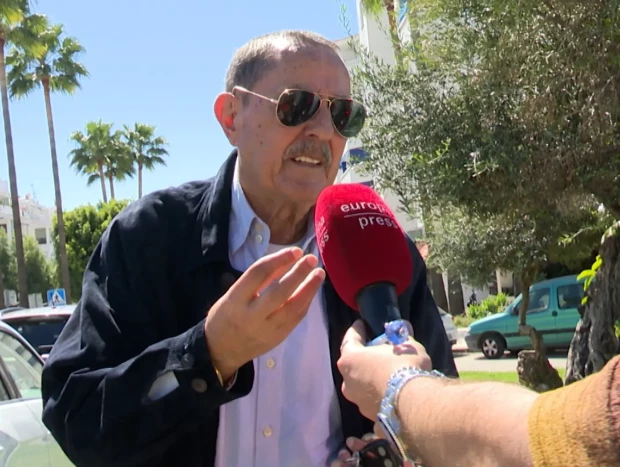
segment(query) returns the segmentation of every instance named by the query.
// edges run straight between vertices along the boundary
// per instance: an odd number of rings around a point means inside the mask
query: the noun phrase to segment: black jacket
[[[229,393],[222,388],[211,365],[203,328],[205,315],[240,275],[228,262],[228,237],[232,179],[236,153],[233,153],[215,178],[157,192],[132,203],[113,220],[103,235],[87,266],[84,276],[82,298],[54,346],[43,372],[43,421],[72,461],[79,466],[168,466],[201,467],[214,465],[219,412],[219,406],[250,393],[254,377],[254,368],[251,362],[240,369],[236,385]],[[400,298],[401,316],[411,321],[417,339],[426,346],[435,368],[451,375],[457,375],[450,346],[435,304],[427,288],[425,265],[412,241],[411,252],[414,262],[414,276],[411,286]],[[372,423],[361,416],[356,406],[343,398],[340,392],[342,380],[336,366],[342,337],[357,315],[339,299],[328,279],[324,287],[327,310],[333,379],[339,398],[344,436],[360,436],[372,430]],[[173,370],[180,386],[162,399],[152,402],[145,397],[157,376]]]

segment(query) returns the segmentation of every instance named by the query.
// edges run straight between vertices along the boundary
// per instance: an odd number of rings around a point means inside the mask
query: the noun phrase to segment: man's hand
[[[411,366],[430,371],[432,363],[423,346],[411,338],[406,343],[396,346],[387,345],[365,346],[367,339],[363,321],[357,320],[344,336],[341,348],[341,356],[338,362],[338,367],[343,377],[342,391],[344,396],[357,405],[364,416],[375,421],[379,408],[380,401],[384,396],[388,381],[393,372],[407,366]]]
[[[228,379],[243,365],[279,345],[292,331],[303,318],[325,277],[324,271],[318,267],[318,259],[312,255],[303,256],[301,248],[290,248],[262,258],[251,266],[220,300],[216,302],[209,312],[205,324],[205,332],[208,346],[213,364],[220,372],[224,380]]]

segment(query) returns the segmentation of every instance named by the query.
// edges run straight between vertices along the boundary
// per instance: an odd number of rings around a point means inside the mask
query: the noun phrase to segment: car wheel
[[[506,344],[503,337],[498,334],[487,334],[482,336],[480,343],[480,347],[484,356],[489,359],[498,359],[502,357],[506,348]]]

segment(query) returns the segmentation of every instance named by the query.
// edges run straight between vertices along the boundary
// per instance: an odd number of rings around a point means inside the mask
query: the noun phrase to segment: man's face
[[[334,182],[347,140],[335,130],[326,100],[322,102],[321,107],[311,119],[301,125],[293,127],[284,126],[276,117],[276,104],[268,100],[237,90],[234,99],[233,131],[228,135],[232,144],[238,148],[240,160],[240,176],[245,190],[278,202],[287,201],[304,205],[313,205],[321,190]],[[298,89],[319,94],[323,97],[350,97],[350,79],[347,69],[336,52],[326,47],[318,47],[311,50],[283,52],[275,68],[267,72],[249,91],[277,100],[285,89]]]

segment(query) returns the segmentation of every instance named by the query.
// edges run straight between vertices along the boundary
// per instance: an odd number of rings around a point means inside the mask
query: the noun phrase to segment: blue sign
[[[48,306],[59,306],[66,305],[66,298],[65,289],[59,288],[61,289],[53,289],[47,291],[47,300]]]

